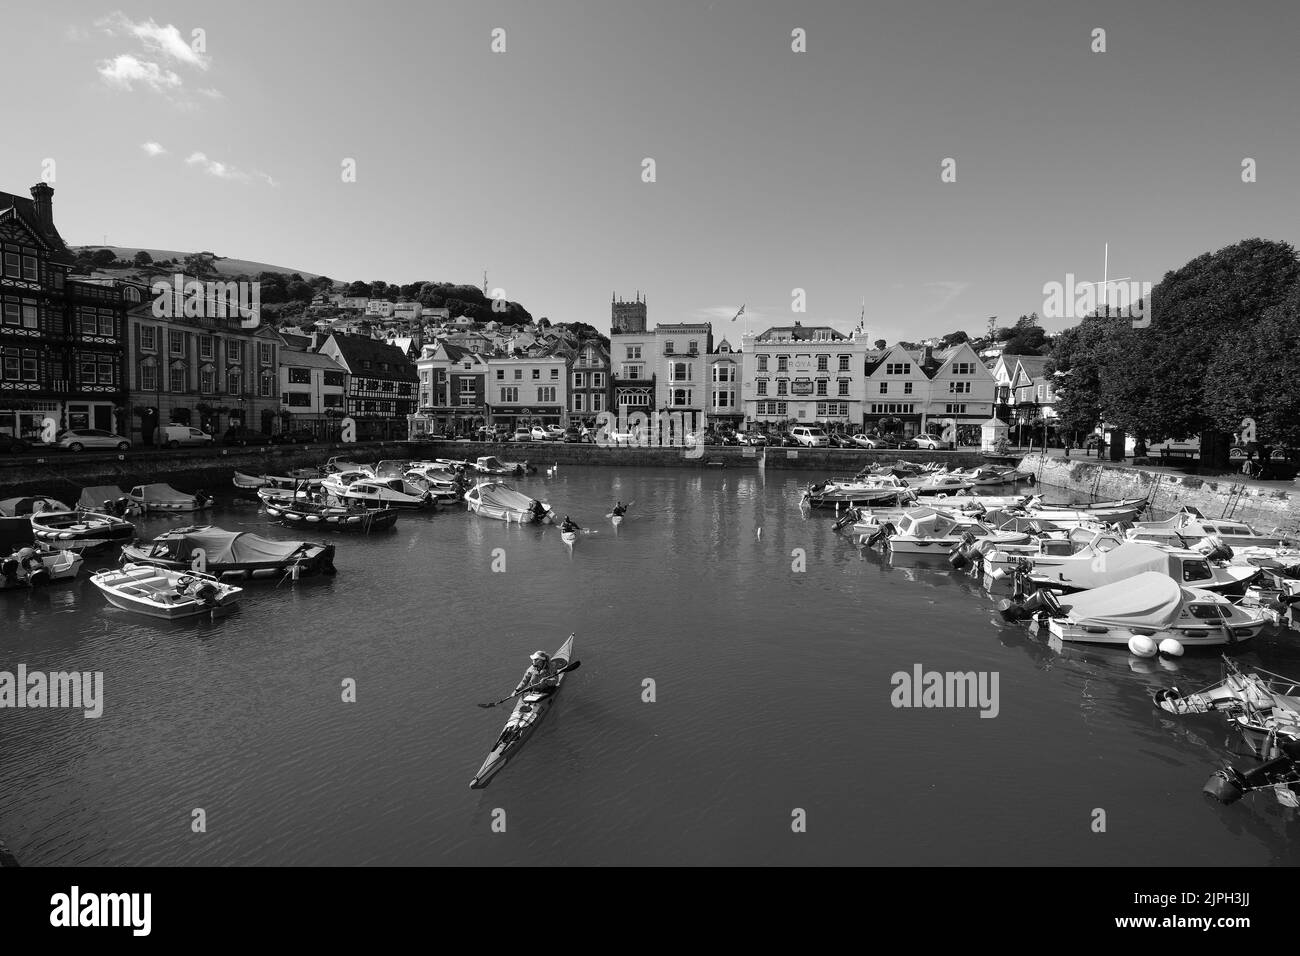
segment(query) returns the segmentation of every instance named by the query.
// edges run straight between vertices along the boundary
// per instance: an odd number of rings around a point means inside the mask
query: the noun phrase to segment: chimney
[[[931,364],[933,360],[933,346],[929,344],[925,344],[924,349],[922,364],[927,366]]]
[[[54,233],[52,210],[52,198],[54,190],[48,183],[42,181],[31,187],[30,191],[34,202],[38,223],[42,231],[48,233]]]

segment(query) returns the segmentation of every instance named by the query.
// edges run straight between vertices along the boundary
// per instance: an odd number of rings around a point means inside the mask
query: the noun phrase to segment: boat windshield
[[[1199,620],[1220,620],[1227,616],[1221,613],[1221,609],[1216,604],[1202,603],[1192,603],[1188,608],[1192,617]]]
[[[1214,577],[1207,560],[1188,560],[1183,562],[1183,580],[1186,582],[1209,580]]]

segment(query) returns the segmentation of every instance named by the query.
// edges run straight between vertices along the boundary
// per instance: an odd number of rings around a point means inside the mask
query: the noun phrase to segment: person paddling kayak
[[[574,522],[572,520],[568,515],[566,515],[561,525],[561,531],[567,533],[575,533],[584,530]]]
[[[549,655],[542,651],[536,651],[530,657],[530,665],[514,690],[517,693],[525,688],[541,691],[550,691],[555,687],[558,681]]]
[[[545,507],[540,501],[535,499],[529,508],[529,513],[533,521],[538,523],[542,522],[546,518],[547,512]]]
[[[620,517],[624,516],[628,509],[628,506],[624,505],[620,499],[612,509],[611,516],[616,517]]]

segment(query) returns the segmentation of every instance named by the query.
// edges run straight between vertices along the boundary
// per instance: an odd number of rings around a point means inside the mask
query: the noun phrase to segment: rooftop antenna
[[[483,288],[482,290],[485,297],[488,295],[488,278],[486,269],[484,269],[483,274]]]
[[[1102,285],[1102,306],[1105,316],[1109,317],[1108,293],[1109,287],[1108,266],[1108,243],[1104,243],[1104,256],[1103,279],[1100,284]],[[1124,277],[1113,281],[1120,282],[1130,281],[1130,277]],[[1093,282],[1077,283],[1080,285],[1096,285],[1099,283]]]

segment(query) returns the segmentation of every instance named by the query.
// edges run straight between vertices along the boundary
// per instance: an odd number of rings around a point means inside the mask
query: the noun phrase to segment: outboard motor
[[[837,532],[842,530],[846,527],[857,522],[860,518],[860,513],[858,508],[850,508],[834,522],[832,529]]]
[[[200,489],[195,492],[194,496],[197,506],[201,508],[205,506],[208,502],[212,500],[210,496],[206,493],[204,489]]]
[[[193,589],[193,596],[199,601],[211,608],[216,606],[217,602],[217,589],[211,582],[202,582]]]
[[[1206,547],[1202,548],[1207,559],[1212,562],[1230,560],[1234,555],[1233,549],[1216,536],[1208,536],[1205,542]]]
[[[971,563],[969,550],[976,540],[971,532],[965,532],[957,544],[950,549],[949,564],[954,570],[961,570]]]
[[[866,539],[865,545],[869,548],[873,547],[878,543],[882,544],[888,538],[895,534],[896,530],[892,523],[886,522]]]
[[[1288,740],[1280,745],[1281,755],[1246,771],[1232,766],[1227,766],[1213,775],[1202,790],[1224,804],[1236,803],[1246,792],[1266,788],[1271,788],[1281,783],[1294,782],[1297,769],[1296,764],[1300,756],[1300,741]]]
[[[42,564],[38,567],[28,571],[27,578],[27,582],[32,588],[49,586],[51,584],[52,578],[51,572]]]
[[[20,564],[18,560],[13,557],[9,557],[0,562],[0,573],[6,581],[11,584],[16,580]]]

